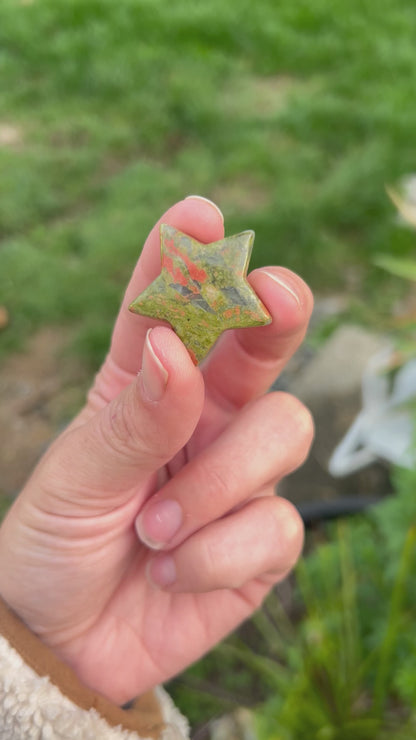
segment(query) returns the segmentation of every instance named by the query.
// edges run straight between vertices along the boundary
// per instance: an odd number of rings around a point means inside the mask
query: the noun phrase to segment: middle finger
[[[231,423],[215,441],[187,464],[167,483],[148,500],[136,520],[136,528],[141,542],[154,549],[171,548],[176,546],[202,527],[224,515],[254,496],[267,485],[278,480],[299,466],[307,456],[313,435],[313,427],[309,411],[296,399],[288,394],[272,393],[247,406]]]
[[[228,331],[223,335],[201,367],[205,379],[207,396],[212,398],[227,408],[240,408],[248,402],[266,392],[300,344],[305,335],[313,304],[312,294],[308,286],[298,275],[283,267],[267,267],[253,271],[248,280],[272,316],[272,322],[266,326]]]

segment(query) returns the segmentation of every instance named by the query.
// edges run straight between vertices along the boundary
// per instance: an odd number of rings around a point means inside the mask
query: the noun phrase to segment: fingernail
[[[222,212],[218,206],[212,201],[209,199],[199,195],[190,195],[185,198],[186,199],[195,199],[199,200],[204,201],[212,206],[217,212],[220,216],[222,220],[223,223],[224,221],[224,217]]]
[[[144,346],[141,373],[140,372],[144,393],[147,399],[151,401],[160,401],[165,391],[168,379],[168,372],[157,355],[152,345],[150,337],[152,329],[147,332]]]
[[[276,283],[286,290],[295,300],[298,306],[302,308],[302,304],[298,294],[295,290],[290,283],[289,279],[284,278],[280,275],[276,275],[268,270],[262,270],[262,272],[272,279]]]
[[[176,568],[174,560],[172,556],[163,554],[152,559],[148,564],[146,570],[147,580],[153,585],[160,588],[172,585],[176,580],[177,575],[176,572]]]
[[[148,504],[145,509],[136,519],[135,525],[138,536],[145,545],[153,549],[160,549],[173,538],[181,526],[183,519],[183,514],[181,506],[174,500],[164,500]]]

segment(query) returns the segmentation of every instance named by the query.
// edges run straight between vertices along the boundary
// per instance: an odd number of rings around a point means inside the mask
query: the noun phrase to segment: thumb
[[[201,414],[204,398],[204,386],[200,370],[195,366],[183,344],[171,329],[163,327],[155,327],[148,332],[144,345],[141,369],[136,379],[106,406],[84,424],[63,436],[61,446],[50,459],[57,463],[62,478],[63,467],[69,476],[71,504],[78,500],[78,495],[86,506],[95,498],[117,505],[123,501],[123,494],[136,492],[159,468],[167,463],[186,444],[193,432]]]

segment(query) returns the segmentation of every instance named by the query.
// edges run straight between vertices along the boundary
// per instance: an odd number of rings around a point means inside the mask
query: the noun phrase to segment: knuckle
[[[214,590],[220,588],[224,588],[233,589],[241,587],[247,578],[246,572],[240,568],[236,568],[234,553],[227,545],[222,543],[217,539],[207,538],[201,543],[198,561],[198,577],[204,584],[204,590]]]
[[[315,432],[314,425],[314,421],[311,412],[300,402],[298,402],[299,406],[296,418],[296,423],[300,440],[302,444],[304,452],[305,459],[313,442]]]
[[[95,378],[94,382],[87,395],[87,403],[88,409],[92,412],[96,412],[103,408],[115,398],[118,396],[121,391],[129,385],[134,379],[134,373],[123,369],[114,361],[110,353],[106,358]]]
[[[204,574],[204,580],[209,583],[218,578],[218,565],[221,558],[218,547],[213,544],[211,540],[205,538],[205,541],[201,542],[201,546],[199,554],[199,561],[198,566],[201,570],[199,572]]]
[[[288,393],[278,393],[280,410],[284,413],[292,429],[300,457],[302,462],[306,459],[313,441],[315,432],[314,421],[311,413],[307,407],[296,397]]]
[[[128,459],[133,458],[137,460],[144,454],[150,454],[149,441],[138,423],[132,410],[131,405],[118,400],[107,406],[104,413],[101,418],[100,431],[104,444],[107,448],[116,453],[119,457]]]
[[[298,511],[294,505],[284,498],[276,500],[275,516],[274,519],[277,537],[281,544],[280,552],[282,561],[279,567],[279,571],[292,569],[298,560],[303,548],[304,542],[304,527],[302,519]]]
[[[272,531],[270,536],[278,545],[275,549],[273,555],[273,565],[268,570],[273,573],[280,575],[284,572],[289,572],[296,564],[302,552],[304,543],[305,533],[303,522],[299,513],[295,506],[286,499],[277,497],[271,503],[269,522]]]
[[[211,460],[202,464],[200,471],[200,480],[203,481],[204,495],[208,501],[222,501],[226,505],[230,498],[234,489],[233,478],[233,473],[230,466],[226,469],[213,465]]]
[[[103,418],[103,422],[101,426],[102,433],[106,440],[107,444],[117,452],[131,451],[135,437],[135,431],[130,414],[125,404],[121,403],[117,403],[108,407],[106,418]]]

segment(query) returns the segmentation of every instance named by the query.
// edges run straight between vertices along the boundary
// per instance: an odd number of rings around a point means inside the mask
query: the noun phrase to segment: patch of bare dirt
[[[22,143],[22,134],[20,129],[16,125],[4,122],[0,122],[0,147],[13,148]]]
[[[24,351],[10,355],[0,368],[0,493],[10,495],[19,491],[39,458],[48,445],[82,405],[88,380],[85,368],[65,351],[70,338],[68,333],[59,328],[45,328],[33,337]]]
[[[264,185],[255,182],[253,179],[245,178],[244,182],[233,181],[228,183],[224,182],[217,186],[214,190],[211,195],[213,201],[223,204],[223,208],[228,213],[247,213],[268,207],[270,203],[270,193]]]
[[[232,80],[231,84],[227,86],[224,92],[223,107],[225,111],[231,115],[247,118],[269,118],[274,116],[284,108],[288,96],[292,90],[300,84],[296,78],[282,75],[266,77],[247,74]]]
[[[6,307],[0,305],[0,331],[4,329],[8,326],[9,320],[9,313]]]

